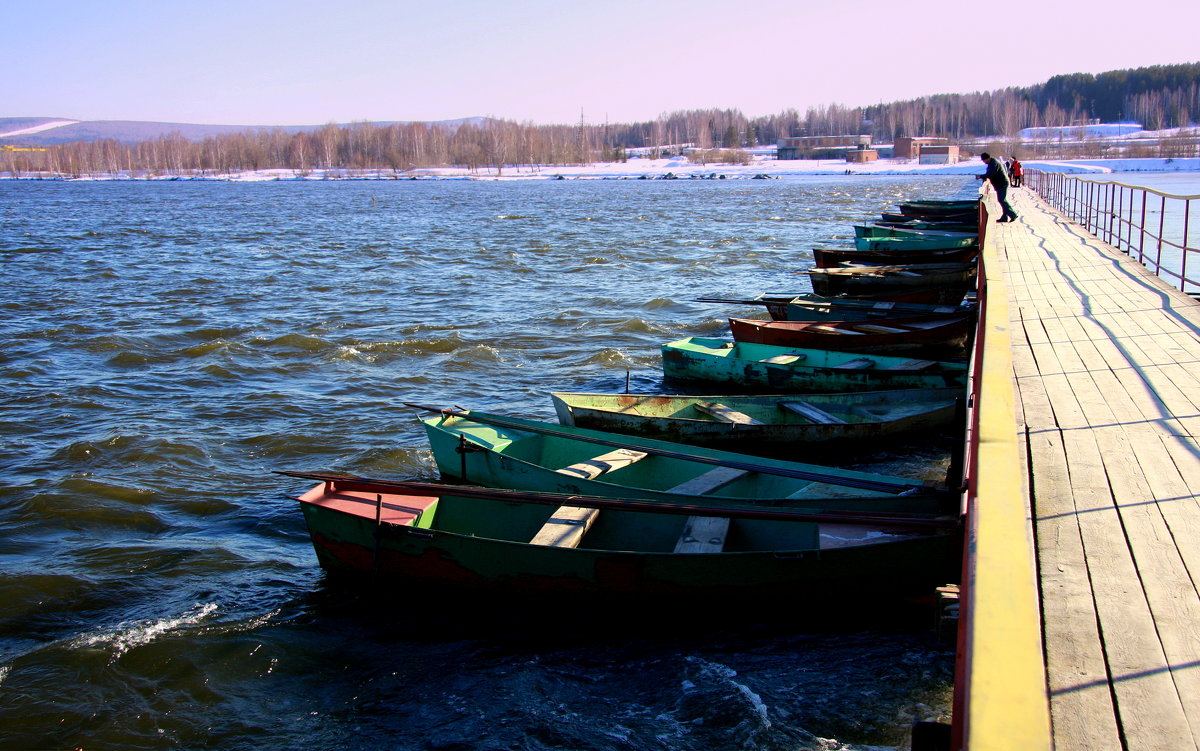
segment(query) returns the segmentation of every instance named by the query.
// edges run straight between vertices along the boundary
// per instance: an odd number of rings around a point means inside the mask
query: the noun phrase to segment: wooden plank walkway
[[[1164,284],[1141,266],[1061,217],[1027,189],[1009,192],[1020,220],[988,227],[1002,262],[1008,294],[1018,424],[1037,549],[1048,687],[1055,751],[1123,749],[1131,751],[1200,749],[1200,440],[1200,303]]]

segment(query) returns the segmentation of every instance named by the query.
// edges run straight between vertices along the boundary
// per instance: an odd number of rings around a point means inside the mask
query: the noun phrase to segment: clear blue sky
[[[4,40],[0,47],[0,117],[45,116],[92,120],[132,120],[249,125],[294,125],[367,120],[434,120],[487,115],[534,123],[561,123],[648,120],[677,109],[731,108],[753,117],[825,104],[863,105],[938,93],[962,93],[1038,83],[1056,74],[1200,61],[1200,3],[1195,0],[1024,0],[985,2],[830,0],[606,0],[66,0],[52,3],[10,2],[3,8]]]

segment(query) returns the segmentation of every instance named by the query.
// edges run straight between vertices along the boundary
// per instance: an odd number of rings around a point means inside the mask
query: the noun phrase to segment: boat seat
[[[799,354],[791,354],[787,355],[778,355],[762,360],[766,363],[777,364],[789,364],[801,361],[805,359],[807,355]]]
[[[874,421],[878,421],[884,419],[894,411],[884,406],[877,406],[873,407],[865,405],[855,405],[849,409],[849,413]]]
[[[938,364],[934,361],[914,359],[906,361],[895,366],[893,369],[898,370],[919,370],[931,367]]]
[[[757,425],[763,425],[764,423],[746,414],[719,403],[699,401],[694,406],[697,411],[714,417],[721,421],[734,424]]]
[[[747,470],[741,470],[728,467],[719,466],[666,490],[665,492],[692,495],[702,495],[724,487],[750,472]]]
[[[534,545],[577,548],[583,537],[594,523],[599,513],[599,509],[571,506],[560,506],[544,524],[530,542]],[[647,453],[626,449],[618,449],[594,458],[557,470],[557,472],[582,479],[594,479],[607,472],[626,466],[646,457]]]
[[[866,369],[873,368],[876,364],[874,360],[867,358],[857,358],[833,367],[836,369]]]
[[[692,516],[686,520],[683,531],[674,549],[674,553],[717,553],[722,552],[727,537],[731,519],[723,517],[710,517]]]
[[[787,401],[778,403],[780,407],[799,415],[816,423],[825,424],[845,424],[845,421],[832,415],[810,403],[802,401]]]
[[[529,544],[554,547],[577,548],[583,537],[594,523],[599,513],[599,509],[570,506],[560,506],[531,540]]]
[[[865,333],[848,328],[841,328],[823,325],[817,325],[809,327],[809,330],[826,333],[830,333],[852,335],[860,335]]]
[[[645,452],[626,449],[617,449],[605,454],[556,470],[557,472],[582,479],[594,479],[607,472],[627,466],[647,456]]]
[[[675,553],[718,553],[723,550],[731,520],[724,517],[709,517],[691,516],[686,520],[683,531],[674,549]],[[719,466],[672,488],[666,492],[696,495],[701,495],[718,489],[749,473],[749,470],[741,470],[728,467]]]

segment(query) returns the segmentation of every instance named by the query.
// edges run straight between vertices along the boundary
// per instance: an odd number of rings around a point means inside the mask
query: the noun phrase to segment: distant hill
[[[237,133],[281,130],[290,134],[320,130],[326,125],[281,126],[212,125],[137,121],[79,121],[62,118],[36,117],[0,118],[0,142],[30,146],[50,146],[74,142],[88,142],[111,140],[124,144],[132,144],[177,134],[190,141],[201,141],[207,138]],[[485,119],[476,117],[429,123],[443,126],[450,130],[456,130],[464,124],[480,124]],[[408,123],[391,121],[369,123],[374,126],[384,126]],[[336,124],[341,128],[350,124]]]

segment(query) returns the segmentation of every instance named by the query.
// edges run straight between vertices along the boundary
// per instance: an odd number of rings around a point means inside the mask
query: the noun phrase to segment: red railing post
[[[1186,274],[1187,261],[1190,250],[1188,242],[1189,238],[1190,222],[1190,216],[1191,198],[1184,201],[1184,223],[1182,241],[1181,263],[1180,276],[1180,289],[1185,292],[1188,285],[1188,280]]]
[[[1157,249],[1155,267],[1157,274],[1157,269],[1161,268],[1161,262],[1163,247],[1163,240],[1165,232],[1166,197],[1164,194],[1161,201],[1160,216],[1160,225],[1157,240]]]
[[[1138,258],[1139,262],[1144,262],[1144,242],[1145,238],[1146,208],[1147,200],[1149,195],[1147,191],[1142,191],[1141,216],[1139,223],[1140,234],[1138,247],[1139,253]]]

